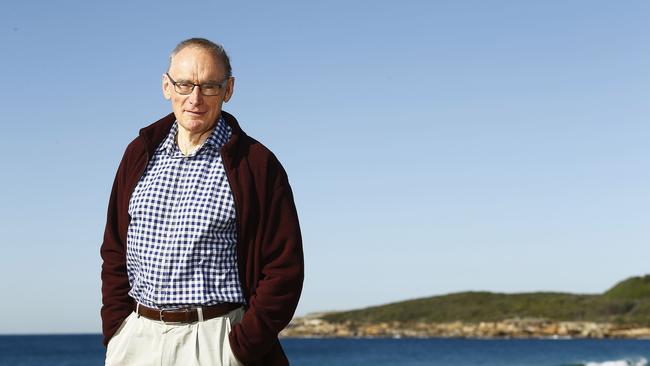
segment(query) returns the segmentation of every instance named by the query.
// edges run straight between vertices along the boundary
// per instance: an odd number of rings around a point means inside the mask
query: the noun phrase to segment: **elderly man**
[[[103,305],[101,311],[107,365],[288,365],[277,336],[293,316],[301,292],[304,272],[301,236],[293,197],[286,173],[274,155],[261,144],[244,133],[235,118],[222,110],[222,104],[231,98],[234,88],[229,58],[221,46],[204,39],[194,38],[180,43],[172,52],[168,71],[162,75],[163,96],[171,102],[173,113],[140,130],[139,135],[128,145],[118,168],[111,192],[103,243],[101,247]]]

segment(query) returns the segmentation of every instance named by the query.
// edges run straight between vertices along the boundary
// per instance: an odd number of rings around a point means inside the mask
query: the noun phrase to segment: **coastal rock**
[[[476,338],[628,338],[650,338],[650,327],[621,326],[609,323],[603,323],[576,321],[554,321],[536,318],[524,318],[508,319],[496,322],[465,323],[460,321],[441,323],[411,322],[393,322],[363,323],[348,321],[340,323],[333,323],[320,318],[318,314],[294,319],[280,334],[281,337],[366,337],[399,338],[403,337],[416,338],[439,337]]]

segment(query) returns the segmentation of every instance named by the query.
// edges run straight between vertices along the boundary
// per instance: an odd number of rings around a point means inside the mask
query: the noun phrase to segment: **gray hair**
[[[190,38],[181,42],[174,48],[169,57],[169,61],[168,72],[171,65],[172,60],[174,56],[184,49],[191,46],[203,49],[209,52],[217,59],[221,61],[225,69],[225,77],[229,79],[232,75],[232,70],[229,57],[222,45],[203,38]]]

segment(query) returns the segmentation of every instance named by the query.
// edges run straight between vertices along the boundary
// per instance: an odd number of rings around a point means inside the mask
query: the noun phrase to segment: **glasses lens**
[[[200,86],[202,94],[206,96],[213,96],[218,95],[221,89],[221,86],[217,84],[209,84],[205,85]]]
[[[183,94],[191,94],[192,90],[193,92],[194,85],[189,83],[176,83],[175,88],[178,93]]]

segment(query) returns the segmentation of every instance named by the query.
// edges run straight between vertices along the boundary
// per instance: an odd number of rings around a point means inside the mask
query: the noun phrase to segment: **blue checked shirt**
[[[245,303],[240,284],[236,253],[237,234],[234,201],[219,151],[232,134],[230,128],[221,117],[211,134],[201,147],[187,157],[182,154],[176,143],[178,122],[174,123],[167,137],[157,148],[130,199],[128,211],[131,217],[127,235],[127,270],[131,288],[129,295],[146,306],[162,309],[180,308],[195,305],[206,306],[224,302]]]

